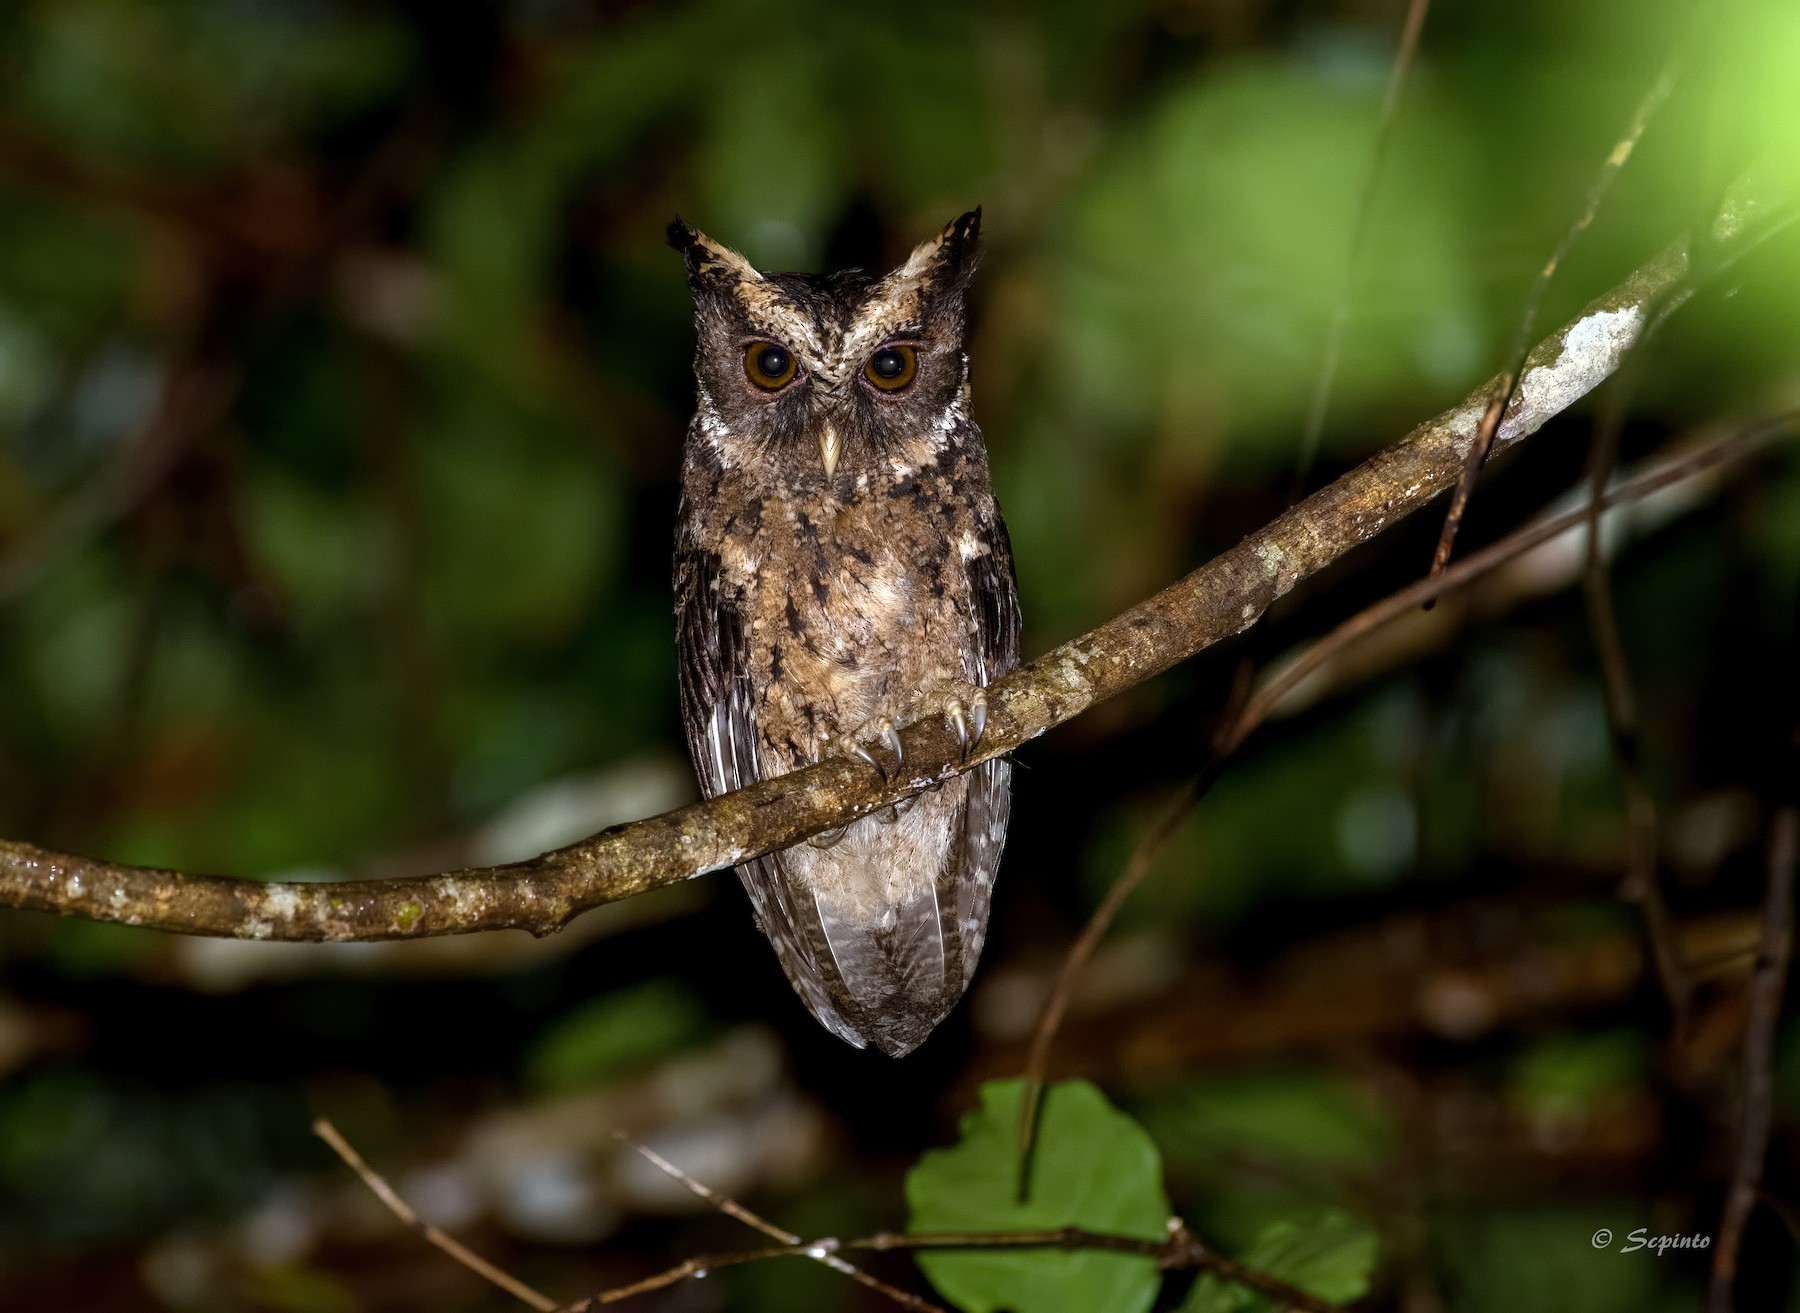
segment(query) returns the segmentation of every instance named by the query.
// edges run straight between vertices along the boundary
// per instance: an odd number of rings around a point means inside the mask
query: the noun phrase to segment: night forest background
[[[985,256],[973,293],[975,401],[1019,567],[1028,657],[1094,627],[1285,509],[1407,5],[1399,0],[854,5],[574,0],[12,0],[0,9],[0,835],[114,860],[286,879],[401,874],[519,858],[694,796],[679,732],[669,573],[679,451],[692,400],[690,298],[662,228],[676,212],[767,268],[888,267],[958,212],[984,205]],[[1696,1308],[1712,1254],[1595,1248],[1594,1232],[1715,1235],[1731,1156],[1772,815],[1794,792],[1800,658],[1800,453],[1787,443],[1703,495],[1648,504],[1618,535],[1613,594],[1637,700],[1662,889],[1697,992],[1676,1028],[1624,879],[1627,817],[1588,615],[1573,570],[1543,556],[1399,621],[1247,746],[1168,845],[1082,978],[1050,1069],[1083,1117],[1154,1144],[1150,1178],[1205,1240],[1281,1268],[1280,1236],[1316,1239],[1324,1284],[1381,1309],[1617,1313]],[[592,911],[563,933],[330,947],[199,940],[12,911],[0,913],[0,1309],[499,1310],[518,1306],[405,1231],[308,1130],[324,1114],[426,1215],[541,1289],[570,1300],[699,1254],[760,1243],[614,1142],[621,1128],[798,1234],[847,1236],[908,1225],[907,1172],[1016,1075],[1053,974],[1090,911],[1195,768],[1245,661],[1266,662],[1424,572],[1442,516],[1428,510],[1287,597],[1259,627],[1024,748],[989,944],[969,997],[917,1054],[897,1063],[833,1040],[798,1005],[728,873]],[[1499,371],[1531,283],[1659,69],[1681,56],[1676,88],[1547,293],[1540,336],[1710,214],[1746,168],[1800,181],[1800,19],[1790,4],[1440,0],[1403,92],[1350,290],[1344,349],[1310,488],[1364,459]],[[1800,225],[1701,287],[1649,346],[1628,399],[1624,462],[1800,402]],[[1787,1217],[1800,1207],[1800,1024],[1778,1029],[1767,1194],[1745,1236],[1737,1307],[1800,1309]],[[1487,471],[1458,553],[1500,536],[1582,481],[1597,408],[1589,402]],[[712,1273],[624,1307],[799,1310],[894,1306],[809,1261],[783,1259]],[[1089,1309],[1078,1259],[1009,1256],[988,1303],[892,1254],[869,1261],[884,1280],[970,1308]],[[1235,1290],[1174,1276],[1157,1308],[1265,1308]],[[1139,1272],[1112,1308],[1147,1308],[1156,1283]]]

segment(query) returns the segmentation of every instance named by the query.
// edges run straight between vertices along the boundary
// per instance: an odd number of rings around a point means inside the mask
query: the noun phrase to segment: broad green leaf
[[[1339,1210],[1327,1210],[1306,1219],[1282,1220],[1270,1224],[1241,1259],[1245,1265],[1284,1279],[1324,1299],[1340,1302],[1355,1300],[1367,1293],[1376,1255],[1376,1238],[1371,1230]],[[1244,1287],[1204,1274],[1193,1286],[1179,1313],[1263,1313],[1274,1308],[1272,1301]]]
[[[1016,1201],[1019,1167],[1016,1134],[1023,1081],[988,1082],[981,1088],[979,1108],[962,1118],[957,1145],[927,1153],[908,1175],[906,1190],[914,1232],[1039,1230],[1069,1226],[1160,1240],[1170,1211],[1161,1182],[1161,1157],[1145,1131],[1086,1081],[1062,1082],[1050,1088],[1045,1099],[1028,1203]],[[1038,1250],[920,1253],[918,1262],[937,1290],[967,1313],[1141,1313],[1152,1305],[1161,1280],[1152,1260],[1113,1252]]]

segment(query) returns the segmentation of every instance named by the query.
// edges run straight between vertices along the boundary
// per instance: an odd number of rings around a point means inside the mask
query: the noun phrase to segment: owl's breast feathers
[[[1019,617],[1009,544],[991,493],[978,433],[842,472],[832,485],[796,495],[708,459],[703,444],[689,442],[675,578],[685,727],[704,790],[708,797],[816,760],[832,738],[883,715],[902,725],[938,709],[947,686],[988,684],[1017,665]],[[927,793],[896,818],[858,821],[832,847],[797,846],[738,868],[763,926],[799,994],[823,1024],[846,1039],[899,1055],[916,1046],[961,996],[978,958],[1009,810],[1009,764],[993,760]]]

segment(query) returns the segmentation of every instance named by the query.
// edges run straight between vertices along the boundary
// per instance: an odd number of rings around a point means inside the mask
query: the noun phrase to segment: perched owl
[[[964,296],[975,262],[979,210],[957,219],[884,278],[852,270],[824,276],[758,272],[744,258],[676,220],[668,238],[685,259],[697,320],[697,408],[686,439],[674,574],[684,728],[704,793],[709,797],[839,754],[887,771],[901,748],[896,727],[942,713],[968,749],[980,737],[987,709],[981,689],[1017,664],[1020,616],[1008,537],[992,492],[982,435],[970,415]],[[979,959],[1009,814],[1010,766],[994,759],[888,811],[738,867],[760,923],[799,996],[823,1025],[852,1044],[900,1056],[919,1045],[962,995]]]

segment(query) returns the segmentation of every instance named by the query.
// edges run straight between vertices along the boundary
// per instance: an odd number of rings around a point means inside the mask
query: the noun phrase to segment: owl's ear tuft
[[[946,251],[953,251],[958,262],[966,262],[975,255],[979,239],[982,215],[982,207],[978,207],[961,215],[948,224],[938,239]]]
[[[708,237],[676,216],[667,227],[666,234],[669,245],[682,254],[691,285],[762,281],[762,275],[739,254]]]
[[[917,246],[893,277],[941,292],[961,291],[974,271],[977,257],[982,210],[978,207],[950,221],[937,235]]]
[[[665,231],[667,242],[671,248],[682,254],[691,271],[695,262],[693,253],[698,245],[700,234],[677,215],[671,219]]]

